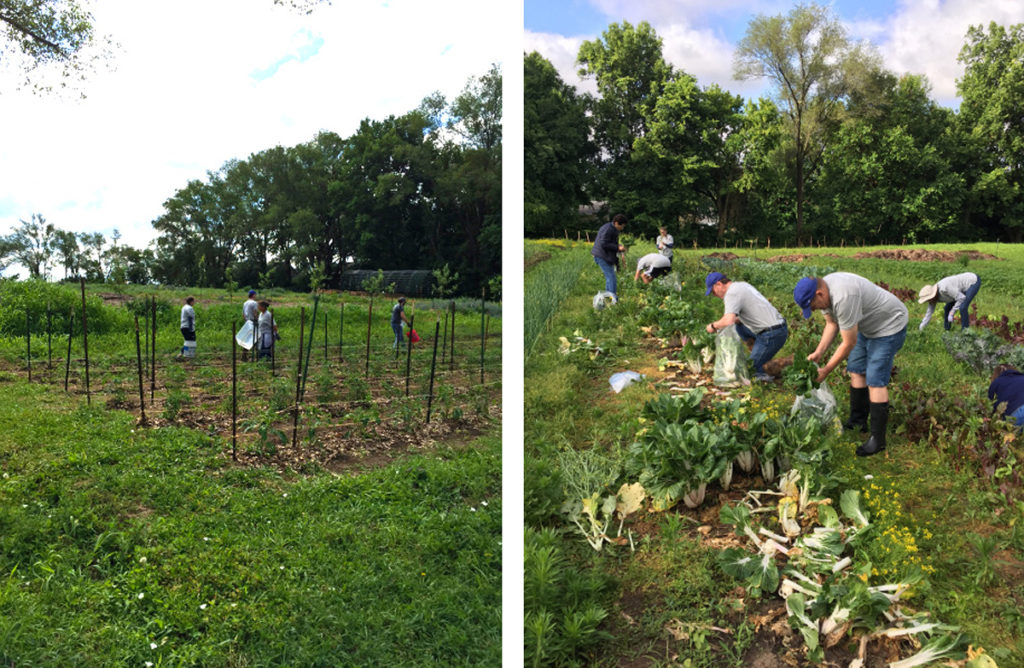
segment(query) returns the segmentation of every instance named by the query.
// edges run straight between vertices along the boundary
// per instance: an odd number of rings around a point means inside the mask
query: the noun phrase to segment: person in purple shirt
[[[617,279],[616,274],[617,254],[626,250],[624,246],[619,243],[619,235],[627,223],[626,217],[622,214],[616,214],[611,221],[603,225],[599,230],[595,239],[591,252],[596,264],[600,267],[605,277],[605,290],[614,295],[617,301]]]
[[[1013,418],[1018,426],[1024,426],[1024,374],[1007,364],[1000,364],[994,370],[988,392],[989,399],[994,401],[994,409],[1004,402],[1006,405],[1003,413],[1006,418]]]

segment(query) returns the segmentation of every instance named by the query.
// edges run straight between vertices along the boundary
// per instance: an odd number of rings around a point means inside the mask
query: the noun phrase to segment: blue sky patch
[[[249,75],[256,81],[263,81],[274,76],[283,65],[293,61],[301,63],[307,61],[318,53],[324,44],[323,37],[315,36],[308,30],[302,30],[298,34],[303,36],[308,40],[292,52],[282,57],[264,69],[256,70]]]

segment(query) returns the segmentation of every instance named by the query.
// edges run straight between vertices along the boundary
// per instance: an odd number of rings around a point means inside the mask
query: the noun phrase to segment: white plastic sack
[[[619,393],[627,386],[644,378],[643,375],[633,371],[625,371],[613,374],[609,380],[612,389],[615,393]]]
[[[749,375],[747,369],[747,351],[743,341],[736,330],[735,325],[729,325],[721,330],[716,338],[715,362],[713,379],[716,386],[726,388],[736,387],[750,384]]]
[[[593,308],[596,310],[602,310],[608,306],[613,305],[617,303],[617,298],[615,294],[607,291],[600,291],[595,296],[593,300]]]
[[[791,410],[791,416],[814,417],[820,420],[823,425],[830,425],[834,420],[837,414],[837,402],[827,383],[823,382],[819,388],[811,390],[804,395],[796,398]]]
[[[197,348],[197,341],[184,341],[183,352],[182,350],[183,357],[190,358],[194,358],[196,354]]]
[[[682,284],[677,274],[674,271],[655,279],[662,288],[673,290],[677,292],[682,292]]]
[[[247,320],[236,334],[235,337],[236,343],[245,350],[251,350],[254,343],[254,329],[253,322]]]

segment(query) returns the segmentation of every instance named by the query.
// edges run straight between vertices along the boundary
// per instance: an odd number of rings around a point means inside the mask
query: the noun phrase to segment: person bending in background
[[[972,272],[966,272],[944,278],[933,285],[926,285],[919,291],[919,304],[928,303],[928,309],[918,329],[922,331],[931,319],[937,303],[941,301],[945,303],[943,325],[945,330],[950,330],[956,311],[960,312],[962,329],[968,328],[969,324],[968,307],[980,288],[980,278]]]
[[[988,398],[993,401],[995,410],[1001,404],[1006,404],[1002,414],[1007,418],[1013,418],[1018,427],[1024,427],[1024,374],[1008,364],[1002,364],[995,367],[988,390]]]
[[[634,282],[641,278],[645,284],[649,284],[656,277],[668,274],[671,270],[671,259],[659,253],[650,253],[640,258],[634,277]]]
[[[619,243],[619,235],[628,222],[624,214],[616,214],[611,221],[603,225],[599,230],[595,239],[591,252],[596,264],[601,268],[605,278],[605,291],[610,292],[617,301],[617,283],[616,270],[619,252],[625,252],[625,247]]]
[[[851,377],[850,400],[850,416],[843,428],[867,430],[870,417],[870,438],[855,450],[858,456],[868,456],[882,451],[886,445],[886,433],[889,411],[888,387],[895,355],[905,342],[908,319],[908,310],[896,296],[859,275],[837,271],[820,278],[811,277],[800,279],[794,290],[794,300],[801,309],[805,319],[810,318],[812,310],[822,310],[826,322],[820,344],[806,359],[816,362],[821,360],[839,333],[842,341],[828,362],[819,369],[817,382],[821,382],[847,357],[847,370]]]
[[[750,360],[754,368],[756,380],[769,381],[774,378],[764,370],[764,364],[771,360],[784,345],[788,337],[788,329],[785,319],[778,311],[756,288],[745,282],[733,282],[720,272],[710,272],[706,278],[706,296],[713,294],[724,301],[724,314],[720,319],[707,325],[707,332],[714,333],[735,323],[739,336],[746,342],[752,344]]]

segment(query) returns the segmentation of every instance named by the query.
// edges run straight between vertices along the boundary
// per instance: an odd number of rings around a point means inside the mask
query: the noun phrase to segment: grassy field
[[[456,360],[438,384],[430,429],[423,427],[424,407],[403,402],[404,369],[390,352],[391,331],[375,303],[369,382],[356,344],[347,363],[323,362],[316,337],[297,453],[274,441],[273,426],[243,432],[239,462],[233,462],[225,430],[230,389],[228,335],[241,299],[199,295],[199,339],[208,356],[185,362],[173,360],[179,341],[176,306],[159,317],[157,400],[147,428],[138,425],[137,369],[115,367],[134,359],[134,331],[121,300],[88,297],[100,327],[89,335],[95,395],[89,407],[78,376],[70,394],[63,391],[63,368],[45,374],[45,336],[34,336],[35,381],[27,382],[20,336],[0,340],[5,369],[0,374],[5,399],[0,416],[0,665],[192,665],[215,666],[327,665],[494,665],[500,661],[501,560],[500,318],[491,317],[487,333],[497,339],[485,360],[489,386],[479,387],[479,313],[461,313],[456,323]],[[243,416],[251,419],[274,412],[274,400],[286,408],[294,398],[298,307],[308,296],[278,295],[287,361],[273,378],[266,366],[241,365]],[[414,349],[416,401],[430,354]],[[362,307],[362,344],[366,335],[366,300],[345,296],[354,313]],[[160,292],[159,300],[175,304],[178,295]],[[433,322],[439,313],[414,310]],[[224,345],[209,340],[222,329]],[[289,410],[280,424],[290,430]]]
[[[748,489],[769,488],[757,475],[736,477],[730,492],[710,485],[704,503],[694,511],[679,505],[663,513],[645,509],[625,521],[637,548],[607,543],[599,553],[590,548],[562,510],[583,477],[604,478],[611,493],[629,479],[624,467],[642,424],[637,421],[644,403],[664,392],[673,369],[659,369],[659,360],[673,354],[642,333],[644,305],[654,292],[630,280],[637,259],[652,248],[641,242],[630,248],[619,283],[620,305],[602,312],[593,311],[590,298],[603,287],[603,277],[589,257],[589,245],[561,241],[527,242],[526,302],[532,300],[531,281],[546,264],[576,256],[581,272],[568,296],[525,327],[541,332],[525,358],[525,446],[527,659],[538,664],[729,666],[807,664],[800,639],[786,626],[784,605],[778,597],[751,598],[715,561],[728,533],[718,520],[721,505],[738,501]],[[838,488],[858,490],[881,529],[870,556],[879,578],[913,564],[926,575],[906,607],[960,627],[975,647],[982,646],[1003,666],[1024,665],[1024,507],[1018,481],[1021,452],[1018,441],[1009,441],[998,463],[979,461],[983,414],[988,376],[955,362],[945,348],[941,325],[935,320],[921,333],[917,328],[926,307],[911,303],[907,343],[896,358],[888,450],[884,455],[861,459],[852,454],[861,436],[841,436],[832,447],[829,473]],[[792,299],[792,287],[802,274],[838,270],[855,272],[896,289],[917,289],[946,275],[973,270],[983,278],[976,313],[1024,321],[1024,247],[976,243],[968,246],[927,246],[927,250],[976,250],[1001,259],[936,262],[852,258],[854,254],[883,248],[831,248],[766,250],[722,249],[747,258],[802,254],[810,257],[777,264],[739,260],[710,261],[735,279],[751,281],[788,319],[792,334],[779,356],[806,356],[821,336],[821,315],[804,323]],[[708,314],[707,322],[721,316],[721,300],[703,297],[706,250],[677,251],[674,264],[684,283],[679,299]],[[795,392],[775,383],[732,393],[766,410],[787,413]],[[878,665],[913,652],[910,642],[899,645],[871,644],[866,665]],[[647,374],[647,380],[616,395],[609,391],[608,376],[626,369]],[[603,350],[598,355],[558,353],[561,336],[571,340],[575,331]],[[826,659],[845,666],[857,653],[856,640],[850,637],[829,650]],[[829,380],[845,420],[848,381],[835,372]],[[571,453],[586,453],[603,471],[582,471]]]

